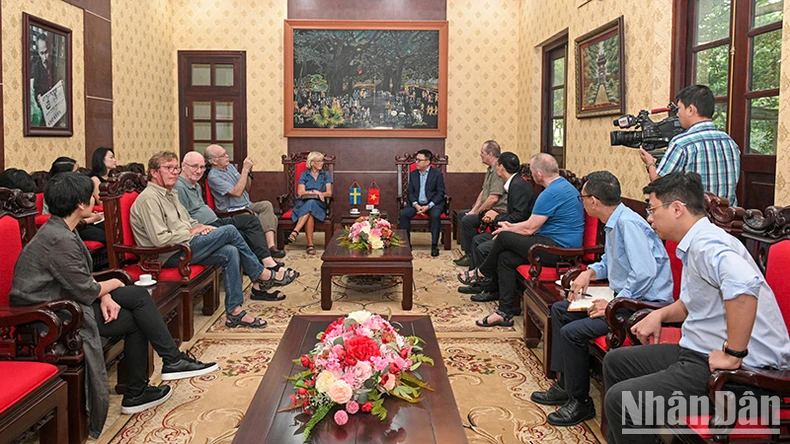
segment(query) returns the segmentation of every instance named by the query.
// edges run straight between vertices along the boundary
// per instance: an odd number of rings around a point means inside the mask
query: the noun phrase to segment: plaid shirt
[[[657,174],[662,177],[673,172],[686,172],[691,171],[700,173],[704,189],[720,197],[726,197],[732,206],[737,205],[737,201],[735,193],[740,171],[740,151],[738,145],[732,140],[728,134],[717,129],[712,121],[702,121],[691,126],[682,134],[677,136],[671,140],[665,154],[657,168]]]

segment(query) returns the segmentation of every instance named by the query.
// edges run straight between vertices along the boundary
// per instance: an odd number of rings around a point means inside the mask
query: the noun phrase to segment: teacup
[[[152,275],[150,274],[141,274],[139,277],[139,282],[144,285],[152,284],[153,282]]]

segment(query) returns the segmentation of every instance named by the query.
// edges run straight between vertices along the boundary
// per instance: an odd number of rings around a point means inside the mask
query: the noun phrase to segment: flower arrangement
[[[343,235],[339,237],[338,241],[340,245],[351,249],[370,250],[401,246],[402,239],[394,234],[390,222],[375,215],[359,217],[350,227],[346,226],[343,229]]]
[[[356,311],[334,321],[325,331],[318,334],[319,341],[310,353],[293,361],[307,369],[287,379],[294,381],[295,394],[291,395],[292,405],[282,410],[302,409],[312,417],[305,427],[304,441],[308,440],[311,430],[336,406],[342,406],[334,414],[334,421],[341,426],[348,422],[349,416],[359,412],[372,414],[386,420],[387,411],[383,404],[385,394],[413,403],[419,402],[421,389],[433,390],[422,379],[417,370],[423,363],[434,365],[433,359],[422,353],[423,340],[415,336],[402,337],[388,320],[366,311]]]

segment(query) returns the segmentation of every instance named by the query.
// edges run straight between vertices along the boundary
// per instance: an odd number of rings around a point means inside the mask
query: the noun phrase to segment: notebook
[[[586,293],[592,296],[584,296],[583,298],[575,300],[569,303],[568,312],[577,311],[587,311],[591,306],[593,301],[597,299],[604,299],[608,301],[612,300],[615,297],[613,291],[607,286],[588,286]]]

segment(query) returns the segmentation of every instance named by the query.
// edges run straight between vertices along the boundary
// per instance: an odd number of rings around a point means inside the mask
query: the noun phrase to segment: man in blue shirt
[[[584,294],[591,281],[608,279],[610,287],[617,296],[652,302],[672,303],[672,277],[667,252],[662,242],[644,219],[621,202],[621,190],[618,178],[606,171],[598,171],[588,175],[580,197],[588,215],[600,219],[605,225],[605,252],[600,261],[591,265],[573,281],[567,300],[554,303],[552,307],[552,327],[550,333],[553,337],[551,355],[551,370],[561,373],[561,377],[548,391],[532,393],[531,400],[542,405],[563,405],[557,411],[549,414],[547,418],[549,424],[557,426],[570,426],[595,417],[595,410],[590,394],[588,341],[608,333],[608,325],[604,316],[609,301],[602,299],[594,300],[588,312],[568,312],[569,303]]]
[[[416,169],[410,173],[408,188],[408,205],[400,211],[399,220],[399,228],[406,230],[410,242],[410,225],[411,219],[418,215],[427,215],[430,219],[431,237],[431,256],[435,257],[439,256],[438,241],[440,232],[441,216],[444,210],[445,186],[443,175],[436,169],[430,167],[433,156],[430,150],[424,149],[418,151],[415,157]]]
[[[657,165],[653,156],[640,147],[640,157],[645,164],[651,182],[672,172],[695,172],[701,175],[703,185],[705,190],[721,197],[727,198],[732,206],[737,205],[736,187],[740,172],[740,149],[728,134],[717,129],[712,120],[715,102],[713,92],[705,85],[692,85],[681,90],[676,97],[678,108],[678,118],[681,125],[686,131],[672,139],[661,162]]]
[[[494,243],[487,257],[478,268],[458,275],[459,281],[465,285],[489,283],[495,276],[498,280],[500,298],[498,311],[476,322],[479,327],[512,326],[515,308],[514,303],[518,296],[516,267],[528,262],[528,250],[535,244],[573,248],[581,247],[584,228],[584,209],[578,197],[579,191],[559,174],[559,169],[556,159],[548,153],[540,153],[533,156],[530,163],[530,170],[534,181],[546,188],[537,197],[530,218],[520,223],[501,222],[498,229],[493,233],[495,238]],[[542,259],[545,264],[553,264],[557,258],[545,255]]]
[[[698,173],[670,173],[644,188],[644,193],[649,195],[648,220],[660,238],[678,242],[677,255],[683,264],[681,293],[677,301],[650,314],[630,329],[644,345],[620,348],[607,352],[604,362],[605,409],[609,425],[608,442],[613,443],[655,442],[655,437],[626,433],[636,423],[660,426],[667,424],[667,418],[657,412],[669,413],[666,403],[658,408],[625,409],[624,399],[628,401],[647,399],[650,391],[653,399],[698,396],[707,396],[707,382],[713,370],[739,369],[743,365],[759,368],[768,367],[786,369],[790,367],[790,338],[775,297],[757,265],[739,240],[712,224],[706,217],[703,204],[704,196],[702,181]],[[682,336],[679,344],[659,344],[662,322],[682,322]],[[733,391],[743,391],[743,387],[732,387]]]

